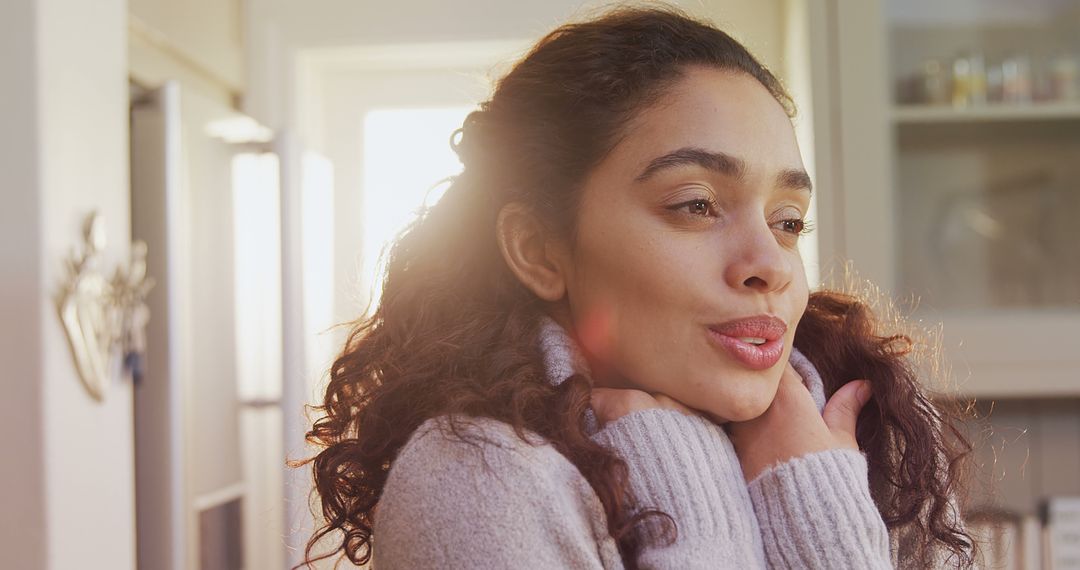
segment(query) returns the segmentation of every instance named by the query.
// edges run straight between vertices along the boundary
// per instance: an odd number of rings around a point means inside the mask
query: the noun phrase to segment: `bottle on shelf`
[[[1080,65],[1074,55],[1066,53],[1062,53],[1051,62],[1051,88],[1053,99],[1060,101],[1073,101],[1080,100],[1080,83],[1078,79],[1080,75]]]
[[[1006,103],[1021,104],[1032,102],[1033,93],[1033,80],[1030,60],[1027,56],[1016,54],[1005,59],[1001,64],[1002,76],[1002,101]]]
[[[963,52],[953,60],[952,71],[952,88],[951,99],[954,107],[965,107],[985,104],[987,93],[987,78],[984,61],[982,54]]]
[[[929,59],[924,62],[921,69],[921,77],[919,93],[919,102],[926,104],[943,105],[948,103],[950,99],[949,84],[949,78],[945,68],[939,59]]]

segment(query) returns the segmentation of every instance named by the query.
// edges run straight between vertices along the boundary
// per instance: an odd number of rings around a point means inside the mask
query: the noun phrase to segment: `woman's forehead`
[[[783,107],[762,84],[747,74],[694,67],[653,105],[641,111],[631,122],[611,157],[634,170],[634,177],[663,161],[665,156],[691,149],[708,156],[730,157],[728,166],[737,167],[743,176],[786,176],[789,182],[796,173],[804,171],[793,127]]]

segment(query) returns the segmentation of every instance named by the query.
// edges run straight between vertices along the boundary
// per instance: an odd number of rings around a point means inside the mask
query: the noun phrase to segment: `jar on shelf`
[[[1080,65],[1074,55],[1065,53],[1058,56],[1051,63],[1051,90],[1053,99],[1060,101],[1074,101],[1080,99],[1080,82],[1078,78],[1080,74]]]
[[[996,104],[1004,102],[1004,84],[1002,66],[999,62],[999,64],[987,66],[987,103]]]
[[[949,87],[949,78],[945,68],[941,61],[936,59],[929,59],[924,62],[921,68],[920,83],[921,102],[926,104],[939,105],[947,104],[950,98]]]
[[[953,60],[952,71],[952,105],[962,107],[985,104],[987,92],[987,80],[984,62],[982,55],[977,53],[971,54],[964,52]]]
[[[1023,55],[1014,55],[1002,61],[1002,100],[1007,103],[1031,103],[1034,87],[1030,59]]]

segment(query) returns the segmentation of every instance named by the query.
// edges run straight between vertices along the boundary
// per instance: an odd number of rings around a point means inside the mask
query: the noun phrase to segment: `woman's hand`
[[[637,410],[652,408],[663,408],[676,410],[688,415],[694,415],[700,413],[661,393],[652,394],[638,389],[608,388],[593,388],[591,392],[591,406],[595,415],[600,428],[608,423]]]
[[[781,378],[776,396],[766,412],[753,420],[727,423],[725,427],[733,443],[747,481],[752,481],[768,467],[813,452],[842,448],[858,450],[855,431],[858,414],[872,394],[866,380],[854,380],[841,387],[827,402],[823,414],[819,413],[800,376],[789,363]]]

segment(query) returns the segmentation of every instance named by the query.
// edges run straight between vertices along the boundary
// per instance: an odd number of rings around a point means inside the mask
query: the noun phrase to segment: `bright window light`
[[[281,365],[282,330],[281,247],[279,165],[277,156],[269,153],[257,154],[243,153],[235,156],[232,162],[232,196],[234,213],[236,350],[238,394],[241,400],[273,400],[280,397],[282,372]]]
[[[373,312],[381,295],[382,250],[414,217],[427,198],[429,204],[437,201],[437,191],[427,192],[440,180],[460,172],[461,164],[449,144],[450,134],[462,125],[464,118],[474,107],[445,107],[372,110],[364,118],[364,154],[363,161],[364,183],[362,283],[363,290],[371,293],[373,301],[369,305],[369,314]]]
[[[334,183],[332,163],[325,156],[306,150],[302,159],[302,184],[301,201],[303,257],[302,261],[306,355],[310,366],[309,377],[312,381],[321,380],[332,362],[340,341],[328,333],[333,325],[334,279]],[[306,395],[314,399],[316,393],[310,388]]]

